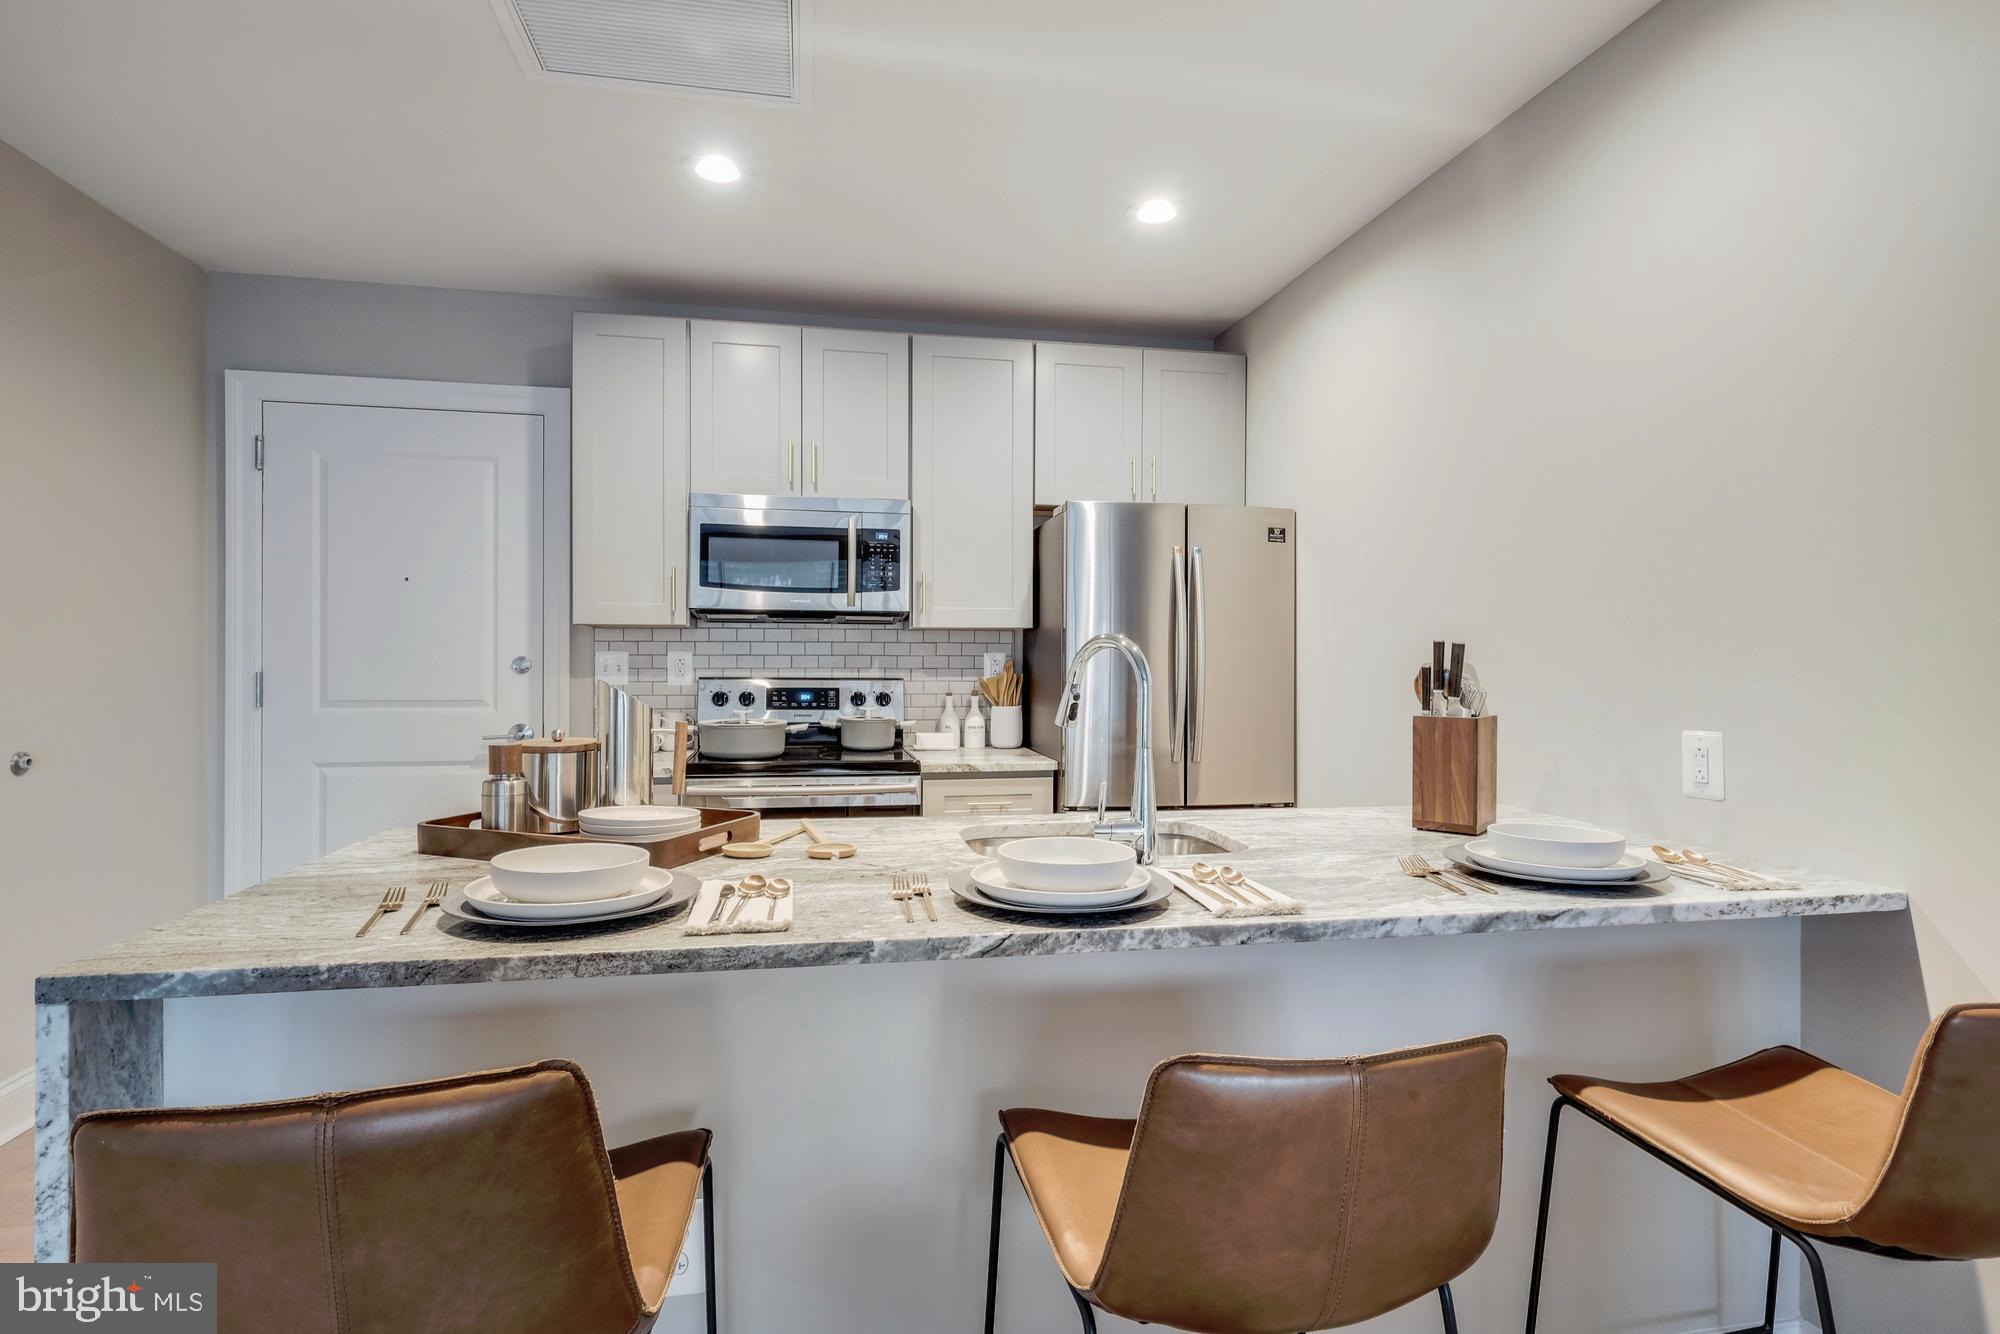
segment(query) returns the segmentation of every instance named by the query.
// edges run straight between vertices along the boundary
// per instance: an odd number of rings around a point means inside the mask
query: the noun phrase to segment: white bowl
[[[911,748],[917,750],[936,750],[953,748],[954,742],[949,733],[937,732],[925,732],[905,731],[904,736],[905,743]]]
[[[1034,837],[1011,841],[998,847],[993,854],[1010,883],[1025,889],[1062,892],[1095,893],[1117,889],[1133,875],[1137,860],[1134,848],[1127,844],[1087,837]]]
[[[639,883],[649,866],[649,853],[641,848],[615,844],[571,844],[518,849],[499,854],[490,861],[491,877],[498,892],[515,901],[529,903],[565,903],[609,898],[625,893]]]
[[[1627,842],[1623,834],[1599,828],[1513,821],[1494,823],[1485,834],[1495,854],[1512,861],[1548,867],[1601,868],[1614,866],[1624,854]]]

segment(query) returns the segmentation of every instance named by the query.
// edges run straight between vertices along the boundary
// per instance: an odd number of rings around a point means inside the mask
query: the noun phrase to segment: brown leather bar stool
[[[335,1330],[364,1334],[547,1334],[633,1334],[653,1328],[701,1186],[706,1199],[708,1328],[715,1331],[713,1201],[708,1130],[674,1133],[606,1152],[591,1089],[575,1064],[545,1063],[375,1090],[234,1107],[97,1112],[79,1118],[73,1130],[73,1258],[78,1261],[218,1262],[220,1328],[227,1334]]]
[[[1764,1322],[1737,1334],[1768,1334],[1774,1327],[1782,1240],[1799,1248],[1813,1280],[1821,1334],[1836,1334],[1833,1311],[1822,1263],[1811,1240],[1909,1261],[2000,1257],[2000,1158],[1990,1129],[2000,1113],[2000,1003],[1954,1007],[1932,1025],[1918,1051],[1900,1096],[1790,1046],[1776,1047],[1683,1079],[1633,1084],[1568,1074],[1550,1079],[1558,1094],[1551,1112],[1527,1323],[1528,1334],[1535,1331],[1560,1115],[1572,1107],[1760,1221],[1772,1232]]]
[[[1292,1334],[1355,1324],[1436,1291],[1447,1334],[1457,1334],[1449,1283],[1479,1258],[1492,1236],[1499,1198],[1506,1043],[1490,1036],[1346,1060],[1270,1060],[1194,1055],[1167,1060],[1152,1072],[1137,1121],[1028,1109],[1003,1110],[995,1160],[985,1328],[994,1331],[1004,1165],[1011,1156],[1089,1334],[1095,1334],[1093,1307],[1134,1320],[1209,1334]]]

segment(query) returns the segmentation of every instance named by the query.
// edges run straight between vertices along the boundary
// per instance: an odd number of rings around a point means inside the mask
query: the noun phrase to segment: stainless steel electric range
[[[903,684],[900,680],[737,678],[705,678],[698,680],[696,745],[688,765],[687,798],[694,804],[769,812],[918,814],[921,806],[920,764],[900,744],[900,723],[903,717]],[[699,752],[699,724],[741,717],[746,710],[750,717],[780,719],[790,725],[782,755],[754,760],[708,758]],[[899,720],[898,743],[890,750],[862,751],[842,747],[837,719],[842,712],[859,713],[865,710]]]

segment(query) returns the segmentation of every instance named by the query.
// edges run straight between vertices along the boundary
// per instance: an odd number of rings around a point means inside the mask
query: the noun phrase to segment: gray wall
[[[36,973],[200,904],[212,879],[213,784],[205,770],[215,715],[206,712],[216,668],[211,529],[206,524],[202,415],[201,270],[0,142],[0,458],[7,568],[0,585],[0,755],[28,749],[36,763],[25,778],[0,773],[0,884],[17,919],[0,936],[0,992],[7,1000],[0,1032],[0,1136],[18,1129],[32,1091],[9,1080],[32,1060],[31,982]]]
[[[2000,996],[2000,928],[1986,852],[2000,725],[1978,682],[1998,653],[2000,390],[2000,152],[2000,5],[1978,0],[1667,0],[1224,336],[1250,354],[1249,499],[1299,506],[1301,658],[1342,709],[1312,719],[1301,765],[1305,801],[1398,801],[1408,792],[1408,681],[1433,637],[1466,638],[1501,718],[1501,797],[1769,862],[1790,858],[1909,887],[1911,917],[1808,921],[1803,932],[1803,1043],[1894,1089],[1932,1011],[1951,1002]],[[1833,1267],[1844,1329],[1962,1332],[2000,1327],[2000,1266],[1919,1266],[1842,1254]],[[1713,805],[1679,795],[1680,729],[1726,733],[1728,801]],[[1668,1074],[1646,1031],[1611,1075]],[[1603,1256],[1571,1255],[1568,1272],[1589,1283]]]

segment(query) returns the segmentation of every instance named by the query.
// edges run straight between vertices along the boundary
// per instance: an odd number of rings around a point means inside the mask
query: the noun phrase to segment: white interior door
[[[804,364],[803,378],[805,493],[861,499],[908,499],[910,494],[910,335],[848,330],[806,329],[803,334]]]
[[[382,829],[475,809],[484,766],[481,738],[522,722],[541,729],[543,418],[526,414],[267,402],[263,412],[261,878],[268,878]]]
[[[801,330],[797,327],[692,320],[690,324],[689,429],[691,491],[736,494],[799,494],[803,489],[799,441],[801,421]]]

